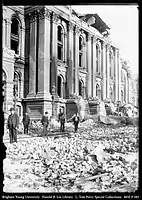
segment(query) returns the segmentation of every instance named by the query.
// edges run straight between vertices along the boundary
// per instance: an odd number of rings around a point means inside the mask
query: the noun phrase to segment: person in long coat
[[[74,125],[74,131],[77,132],[79,123],[80,120],[79,115],[78,113],[75,113],[72,118]]]
[[[65,116],[64,112],[61,112],[61,110],[58,116],[58,120],[60,123],[60,132],[64,132],[65,130]]]
[[[47,130],[49,123],[49,118],[48,113],[46,110],[45,115],[42,116],[41,122],[43,126],[43,135],[45,136],[47,132]]]
[[[7,123],[7,127],[9,130],[10,143],[17,142],[17,130],[19,126],[19,116],[15,113],[15,109],[13,108],[10,109],[11,114],[9,115]]]
[[[28,130],[30,122],[30,118],[28,114],[26,112],[23,118],[24,132],[24,134],[28,134]]]

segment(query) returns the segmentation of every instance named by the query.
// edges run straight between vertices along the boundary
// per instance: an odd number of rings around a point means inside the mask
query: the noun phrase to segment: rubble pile
[[[138,184],[138,143],[139,145],[138,136],[138,128],[134,127],[121,127],[115,128],[105,127],[96,127],[93,122],[93,120],[88,120],[80,124],[78,133],[71,133],[71,137],[50,137],[46,138],[38,137],[36,139],[30,138],[28,140],[12,144],[6,144],[7,148],[7,157],[4,161],[4,174],[5,178],[4,185],[5,183],[4,192],[11,192],[18,191],[18,187],[20,187],[21,191],[52,192],[111,192],[115,191],[122,192],[131,192],[137,190]],[[12,168],[15,162],[16,169]],[[9,184],[15,185],[15,189]],[[71,122],[68,127],[72,126]]]

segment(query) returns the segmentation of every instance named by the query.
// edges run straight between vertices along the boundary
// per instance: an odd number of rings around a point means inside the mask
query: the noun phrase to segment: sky
[[[110,28],[109,33],[110,31],[110,37],[112,41],[112,42],[116,47],[120,49],[120,53],[122,58],[127,60],[129,61],[131,70],[133,74],[138,75],[139,70],[138,63],[139,56],[138,53],[138,47],[139,49],[138,42],[138,33],[139,29],[138,23],[139,13],[138,6],[137,4],[133,5],[91,5],[87,4],[89,5],[82,5],[72,6],[72,9],[82,14],[89,13],[93,14],[97,13],[102,19]]]

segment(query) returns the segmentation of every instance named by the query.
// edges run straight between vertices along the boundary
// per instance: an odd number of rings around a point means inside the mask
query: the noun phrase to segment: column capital
[[[58,23],[59,18],[59,14],[58,16],[55,12],[52,12],[52,22],[57,23]]]
[[[92,36],[89,32],[87,35],[87,41],[90,41]]]
[[[45,18],[50,20],[51,15],[51,11],[45,7],[41,8],[43,9],[38,10],[38,13],[39,19],[44,19]]]
[[[110,51],[111,49],[111,45],[110,44],[106,44],[107,51]]]
[[[92,38],[92,43],[96,43],[97,39],[95,35],[93,35]]]
[[[75,24],[75,28],[74,31],[75,29],[75,34],[78,35],[80,34],[80,28],[76,25]]]
[[[102,44],[102,48],[106,48],[107,44],[107,43],[103,41]]]
[[[35,22],[37,18],[37,11],[34,11],[30,13],[29,14],[30,23]]]
[[[69,22],[68,25],[68,31],[73,31],[74,25],[72,22]]]

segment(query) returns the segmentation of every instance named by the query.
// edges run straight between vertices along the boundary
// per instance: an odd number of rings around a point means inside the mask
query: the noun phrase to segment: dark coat
[[[80,119],[79,116],[77,116],[75,115],[72,120],[73,120],[74,123],[79,123]]]
[[[42,116],[41,122],[43,126],[44,122],[45,123],[49,124],[49,117],[47,116]]]
[[[25,125],[29,125],[30,121],[30,117],[28,115],[24,115],[23,120],[23,124]]]
[[[9,115],[7,124],[9,129],[13,128],[15,128],[13,129],[18,128],[19,124],[19,117],[15,112],[12,116],[12,114]]]
[[[65,122],[65,117],[64,113],[59,113],[58,118],[59,121],[61,122]]]

